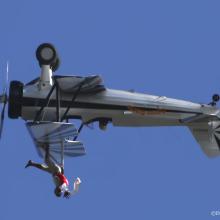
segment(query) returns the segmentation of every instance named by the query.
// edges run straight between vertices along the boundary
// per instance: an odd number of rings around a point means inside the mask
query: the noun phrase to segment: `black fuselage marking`
[[[71,108],[75,108],[92,109],[112,110],[116,110],[129,111],[130,107],[130,106],[117,105],[111,104],[92,103],[86,102],[82,102],[74,101],[72,104],[71,101],[65,101],[61,100],[60,103],[60,107],[62,108],[66,108],[69,106],[71,106]],[[43,107],[41,106],[49,107],[56,107],[56,100],[50,100],[48,105],[46,106],[45,105],[47,104],[45,100],[46,99],[29,98],[23,97],[22,102],[22,106],[27,107]],[[144,111],[156,111],[160,112],[162,111],[170,113],[177,113],[196,114],[201,114],[201,113],[193,111],[174,110],[170,109],[159,109],[155,107],[156,108],[149,108],[134,106],[132,106]]]

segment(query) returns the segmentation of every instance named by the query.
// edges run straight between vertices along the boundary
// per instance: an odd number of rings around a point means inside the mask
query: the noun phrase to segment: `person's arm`
[[[78,176],[74,182],[74,187],[73,192],[76,193],[79,191],[79,187],[81,183],[82,183],[80,178]]]
[[[77,193],[79,190],[79,185],[81,184],[81,180],[78,176],[77,178],[74,182],[74,186],[72,192],[67,189],[64,191],[64,197],[68,199],[73,195]]]

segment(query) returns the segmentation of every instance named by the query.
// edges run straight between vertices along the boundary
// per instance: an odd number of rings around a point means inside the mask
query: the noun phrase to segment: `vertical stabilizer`
[[[209,157],[215,157],[220,155],[220,121],[210,121],[212,122],[204,123],[199,123],[195,125],[191,126],[189,126],[189,128],[197,141],[201,147],[204,153]]]

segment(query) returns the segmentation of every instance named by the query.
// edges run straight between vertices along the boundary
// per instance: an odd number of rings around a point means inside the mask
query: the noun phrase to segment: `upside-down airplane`
[[[80,76],[76,76],[52,75],[59,67],[59,58],[56,49],[52,44],[44,43],[39,46],[36,51],[36,56],[41,68],[41,73],[39,77],[26,84],[18,81],[11,81],[8,96],[6,87],[0,98],[0,101],[3,105],[1,116],[1,125],[0,136],[2,133],[3,123],[6,103],[8,103],[8,116],[12,119],[22,118],[26,121],[26,125],[41,156],[43,156],[44,151],[43,147],[45,143],[50,144],[51,156],[54,161],[59,161],[63,165],[65,156],[71,157],[85,155],[85,150],[83,144],[76,140],[83,126],[98,121],[100,129],[106,129],[109,122],[116,126],[130,126],[134,127],[145,126],[186,126],[189,128],[204,152],[207,156],[212,157],[220,155],[220,110],[215,106],[219,99],[219,95],[214,95],[211,104],[201,104],[159,96],[143,94],[130,91],[113,90],[105,87],[102,82],[102,78],[98,75],[92,75],[84,77]],[[78,130],[73,124],[68,122],[71,119],[79,119],[82,123]]]

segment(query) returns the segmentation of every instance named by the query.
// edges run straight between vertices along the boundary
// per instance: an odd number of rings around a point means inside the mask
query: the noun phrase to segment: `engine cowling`
[[[23,89],[24,86],[22,82],[18,81],[11,81],[10,86],[9,92],[8,105],[8,117],[12,119],[16,119],[21,116],[22,108]]]

